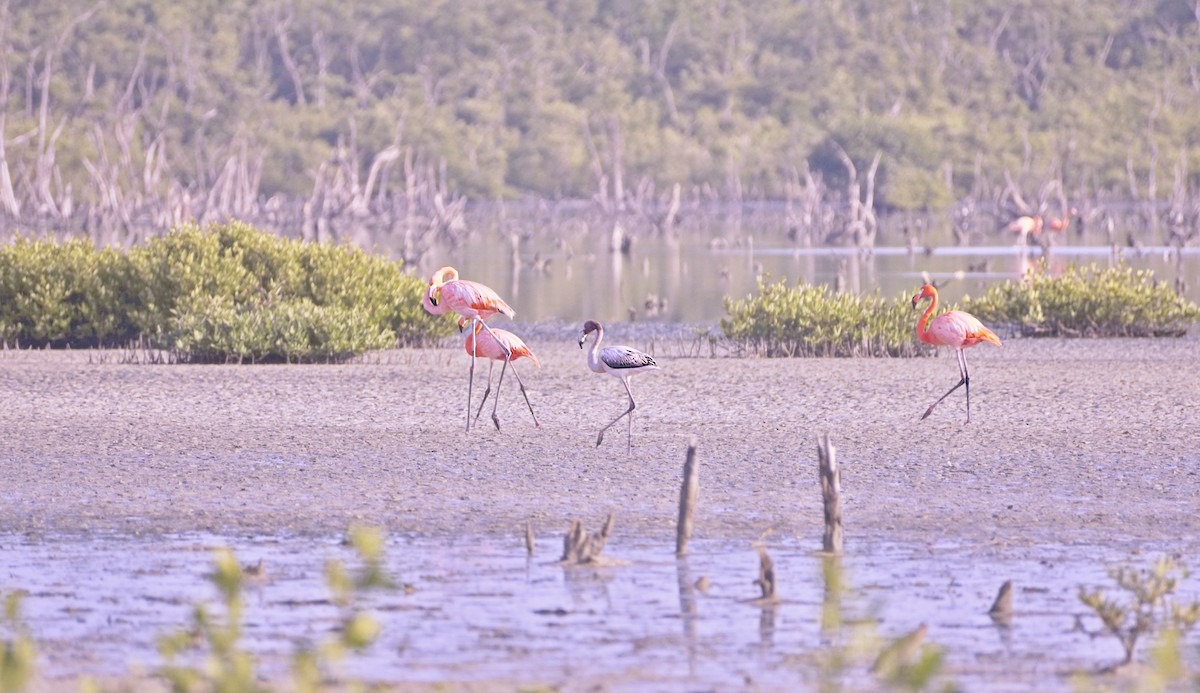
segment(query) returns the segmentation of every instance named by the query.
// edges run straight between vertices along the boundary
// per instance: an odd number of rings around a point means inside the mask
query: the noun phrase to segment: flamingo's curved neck
[[[938,306],[939,299],[935,291],[930,297],[930,302],[927,308],[918,322],[917,331],[918,336],[922,341],[929,342],[929,334],[928,323],[933,314]]]
[[[604,369],[599,357],[599,352],[602,339],[604,334],[603,327],[598,327],[594,335],[593,343],[588,352],[588,365],[590,370],[603,373]]]

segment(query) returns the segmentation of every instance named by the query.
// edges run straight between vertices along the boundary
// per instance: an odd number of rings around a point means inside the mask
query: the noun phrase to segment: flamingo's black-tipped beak
[[[437,296],[431,296],[430,295],[429,300],[432,306],[436,307],[438,305],[438,301],[436,297]]]
[[[584,335],[579,338],[578,342],[579,346],[582,350],[586,337],[586,332]]]
[[[917,309],[919,298],[918,296],[914,296],[912,300],[912,306],[914,310]]]

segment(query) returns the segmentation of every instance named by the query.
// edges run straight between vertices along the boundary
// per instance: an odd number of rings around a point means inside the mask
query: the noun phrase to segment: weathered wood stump
[[[1011,621],[1013,610],[1013,584],[1012,580],[1006,580],[1000,588],[996,598],[988,613],[994,621],[1005,624]]]
[[[694,527],[694,513],[698,498],[699,487],[698,476],[698,464],[696,452],[696,442],[694,438],[689,443],[683,474],[683,478],[680,496],[677,532],[676,555],[684,555]]]
[[[600,562],[603,549],[612,529],[615,519],[615,515],[610,513],[600,531],[595,533],[589,533],[584,529],[581,521],[577,519],[573,520],[570,529],[564,538],[564,551],[560,563],[573,565],[594,564]]]
[[[830,553],[840,554],[843,550],[843,532],[840,499],[840,471],[836,459],[836,449],[830,441],[828,432],[818,442],[818,457],[819,475],[823,498],[824,518],[823,551]]]
[[[752,583],[760,587],[761,595],[753,602],[759,604],[773,604],[779,601],[776,589],[776,579],[773,562],[765,548],[761,543],[758,547],[759,559],[759,577]]]

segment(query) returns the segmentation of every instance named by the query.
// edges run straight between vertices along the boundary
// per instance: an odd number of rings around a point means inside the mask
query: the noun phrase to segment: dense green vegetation
[[[424,281],[402,271],[401,264],[348,245],[317,244],[284,239],[237,222],[204,228],[188,225],[123,252],[95,246],[88,241],[21,240],[0,248],[0,335],[6,343],[27,346],[127,346],[136,339],[148,348],[168,350],[177,361],[293,361],[338,360],[373,349],[427,341],[453,331],[451,319],[434,319],[419,307]]]
[[[1191,2],[1079,2],[1075,0],[941,0],[895,3],[837,0],[829,2],[510,0],[458,3],[418,0],[357,3],[310,0],[168,2],[164,0],[69,1],[5,3],[0,11],[0,211],[55,215],[87,206],[101,210],[158,198],[181,201],[211,195],[211,204],[235,211],[257,199],[306,197],[334,178],[361,193],[374,161],[383,165],[370,195],[402,198],[409,175],[446,191],[483,199],[520,194],[611,199],[681,183],[689,194],[735,199],[782,198],[808,167],[835,188],[847,178],[842,149],[862,172],[881,151],[877,203],[894,209],[937,208],[965,195],[1000,194],[1008,172],[1031,199],[1047,181],[1061,179],[1067,193],[1162,199],[1177,181],[1195,181],[1200,148],[1199,24]]]
[[[924,352],[914,338],[914,319],[909,297],[903,296],[891,301],[878,297],[834,292],[824,285],[799,284],[789,287],[783,280],[772,283],[759,280],[758,295],[736,300],[726,297],[725,305],[728,316],[719,323],[725,335],[743,352],[772,357],[813,356],[911,356]]]
[[[1093,337],[1144,337],[1183,336],[1200,318],[1200,306],[1176,294],[1170,287],[1154,280],[1152,272],[1123,268],[1072,267],[1055,277],[1037,268],[1019,281],[1010,281],[991,287],[982,297],[964,299],[965,308],[1001,332],[1009,329],[1026,336]],[[766,356],[910,356],[928,352],[915,338],[916,317],[907,294],[889,302],[883,298],[831,292],[825,285],[770,283],[759,281],[758,294],[739,300],[725,298],[727,317],[721,320],[721,329],[740,352]]]
[[[1166,284],[1155,281],[1152,272],[1124,267],[1105,268],[1072,266],[1056,277],[1040,269],[1031,270],[1021,281],[998,284],[976,299],[964,299],[965,306],[982,320],[1008,326],[1027,336],[1110,337],[1137,337],[1182,336],[1200,317],[1200,306],[1177,294]]]

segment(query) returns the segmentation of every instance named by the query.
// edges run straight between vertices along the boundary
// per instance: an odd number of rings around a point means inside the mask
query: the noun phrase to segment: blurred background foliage
[[[558,199],[619,193],[622,185],[683,186],[689,194],[731,200],[781,198],[806,167],[837,188],[848,174],[835,152],[843,148],[861,169],[881,150],[877,197],[881,209],[931,209],[1005,185],[1005,172],[1029,189],[1060,179],[1067,195],[1164,196],[1180,168],[1193,180],[1200,152],[1200,10],[1183,0],[1081,2],[1077,0],[940,0],[894,3],[842,0],[816,3],[679,0],[540,0],[333,2],[329,0],[201,0],[180,5],[166,0],[67,0],[0,3],[0,213],[31,213],[134,204],[144,198],[184,199],[230,193],[220,183],[237,173],[242,191],[261,199],[305,198],[327,171],[348,169],[361,185],[376,155],[393,147],[404,153],[406,172],[419,172],[445,191],[483,199],[528,195]]]

